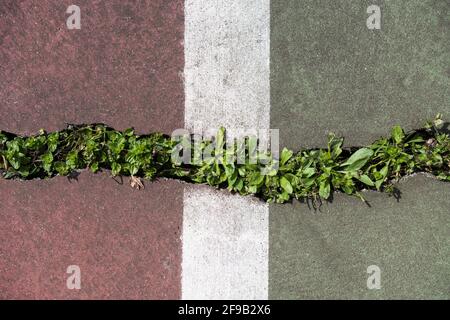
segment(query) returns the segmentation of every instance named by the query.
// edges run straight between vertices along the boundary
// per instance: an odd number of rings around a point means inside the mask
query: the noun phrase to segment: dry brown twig
[[[135,189],[140,190],[141,188],[144,189],[145,187],[140,178],[139,177],[131,176],[130,179],[130,186]]]

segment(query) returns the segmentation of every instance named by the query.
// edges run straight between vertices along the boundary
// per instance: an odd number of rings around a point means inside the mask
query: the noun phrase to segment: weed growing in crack
[[[113,176],[130,176],[134,186],[143,187],[140,177],[152,180],[162,177],[178,179],[193,183],[206,184],[244,195],[252,194],[268,202],[282,203],[294,199],[330,199],[334,190],[357,196],[364,200],[360,192],[363,188],[395,193],[393,183],[404,176],[419,172],[431,173],[441,180],[450,181],[450,137],[439,114],[435,120],[427,122],[423,128],[406,132],[399,126],[393,127],[390,137],[381,138],[366,147],[345,149],[343,145],[343,139],[330,134],[327,148],[320,149],[302,150],[296,153],[285,148],[277,160],[268,152],[256,151],[257,163],[247,161],[236,163],[224,141],[225,129],[221,128],[214,140],[204,140],[196,144],[189,143],[189,148],[199,148],[201,152],[213,144],[212,157],[200,162],[180,163],[172,161],[173,152],[179,147],[179,143],[168,136],[158,133],[139,136],[131,129],[120,132],[101,124],[85,125],[69,125],[67,129],[51,133],[42,132],[35,136],[26,137],[0,132],[0,173],[6,179],[16,178],[27,179],[52,177],[56,175],[68,176],[81,169],[88,168],[94,172],[104,169],[110,170]],[[255,152],[251,142],[247,141],[241,151]],[[231,152],[237,152],[237,145]]]

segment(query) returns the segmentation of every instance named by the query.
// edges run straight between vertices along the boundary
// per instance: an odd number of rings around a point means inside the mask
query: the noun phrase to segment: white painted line
[[[266,205],[258,200],[250,197],[231,196],[224,191],[218,191],[210,188],[194,186],[186,188],[184,196],[183,237],[182,292],[183,299],[267,299],[268,287],[268,210]]]
[[[185,0],[185,7],[185,125],[191,129],[195,122],[202,122],[210,126],[223,125],[228,128],[246,128],[269,129],[270,123],[270,0]]]
[[[230,131],[245,129],[256,130],[269,129],[270,122],[270,0],[185,0],[185,127],[191,129],[199,123],[204,128],[217,128],[224,125]],[[250,197],[242,197],[200,186],[193,186],[185,189],[184,200],[183,235],[182,299],[268,299],[268,205]]]

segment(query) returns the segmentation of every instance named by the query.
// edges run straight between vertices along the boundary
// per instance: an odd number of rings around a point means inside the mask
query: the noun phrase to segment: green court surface
[[[347,146],[364,145],[387,133],[393,125],[400,124],[410,129],[421,126],[423,119],[432,118],[438,112],[450,116],[450,2],[441,0],[354,1],[350,0],[333,1],[323,0],[274,0],[271,4],[271,128],[280,128],[281,144],[293,148],[323,146],[326,142],[326,135],[329,130],[346,137]],[[366,25],[367,7],[372,4],[379,4],[381,11],[381,30],[369,30]]]
[[[432,118],[439,112],[450,117],[450,1],[374,1],[274,0],[271,4],[271,127],[280,129],[281,145],[298,150],[303,147],[317,147],[326,145],[326,134],[331,131],[345,138],[345,146],[356,146],[368,144],[378,137],[387,135],[393,125],[399,124],[408,129],[419,127],[425,119]],[[358,199],[336,194],[332,203],[325,203],[319,211],[310,210],[306,204],[270,205],[269,297],[276,299],[318,298],[349,299],[450,298],[450,218],[449,185],[424,176],[415,176],[399,184],[402,196],[399,201],[380,193],[364,193],[371,205],[370,209]],[[381,30],[370,30],[366,27],[367,7],[375,3],[381,7]],[[381,269],[381,289],[369,290],[366,282],[369,275],[366,268],[375,264]]]
[[[401,197],[398,201],[394,198],[383,194],[372,192],[363,194],[371,204],[370,208],[358,199],[342,195],[336,195],[332,203],[323,204],[319,211],[310,210],[305,204],[271,205],[270,211],[269,298],[277,299],[450,299],[450,229],[449,200],[450,185],[419,174],[400,183]],[[368,290],[367,283],[369,276],[367,268],[373,264],[380,268],[381,289]]]

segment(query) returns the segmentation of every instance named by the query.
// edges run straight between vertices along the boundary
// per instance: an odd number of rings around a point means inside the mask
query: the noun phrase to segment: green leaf
[[[70,151],[67,156],[66,159],[66,163],[69,168],[70,169],[74,169],[77,167],[78,161],[78,155],[77,151]]]
[[[342,151],[341,147],[343,143],[343,139],[341,138],[335,138],[337,137],[333,134],[335,133],[330,133],[328,139],[328,148],[331,153],[331,155],[332,159],[336,159],[342,152]]]
[[[46,153],[41,156],[41,161],[42,159],[43,163],[47,164],[51,164],[53,160],[53,156],[52,153],[48,152]]]
[[[61,175],[67,175],[69,171],[66,164],[64,162],[58,161],[59,162],[55,162],[54,166],[56,171]]]
[[[27,166],[23,167],[21,167],[18,171],[19,174],[24,178],[26,178],[29,174],[29,167]]]
[[[289,150],[286,148],[285,147],[282,151],[281,155],[280,164],[283,165],[292,157],[293,153],[293,151]]]
[[[151,168],[149,169],[144,172],[145,176],[145,178],[149,179],[153,179],[156,173],[156,169],[155,168]]]
[[[327,199],[329,198],[330,194],[330,184],[328,180],[324,180],[326,181],[322,181],[319,186],[319,194],[322,198]]]
[[[99,167],[98,162],[95,162],[91,164],[90,167],[91,171],[94,173],[96,173],[99,169]]]
[[[423,138],[419,136],[416,136],[406,142],[409,144],[416,143],[420,143],[424,142],[424,139]]]
[[[225,141],[225,129],[224,127],[220,127],[217,133],[216,138],[216,152],[222,152],[223,150],[224,145]]]
[[[292,194],[293,190],[292,186],[288,179],[287,179],[283,176],[282,178],[281,176],[280,183],[281,187],[289,194]]]
[[[53,160],[53,156],[49,151],[41,156],[41,159],[43,163],[43,167],[46,172],[49,173],[51,172]]]
[[[359,180],[365,184],[369,186],[373,186],[375,185],[373,181],[370,178],[370,177],[366,175],[363,175],[358,178],[358,180]]]
[[[340,166],[345,167],[346,167],[345,170],[349,172],[358,170],[364,166],[373,154],[373,150],[366,148],[362,148],[357,151],[346,161]]]
[[[311,168],[307,168],[301,171],[302,175],[303,176],[307,178],[308,178],[315,174],[315,169],[310,167]]]
[[[115,176],[119,174],[120,174],[121,170],[121,165],[118,163],[114,162],[111,164],[112,174],[114,176]]]
[[[234,174],[235,170],[235,169],[234,165],[231,165],[229,164],[224,166],[226,175],[228,176],[226,177],[230,177]]]
[[[124,137],[125,136],[126,136],[130,137],[134,135],[134,130],[133,128],[129,128],[127,129],[123,132]]]
[[[252,186],[257,186],[261,184],[264,180],[264,176],[262,175],[258,172],[255,172],[250,176],[249,183]]]
[[[384,179],[388,174],[388,169],[389,167],[387,163],[380,171],[380,173]]]
[[[236,182],[238,178],[238,173],[239,172],[235,171],[231,174],[232,175],[228,177],[228,185],[229,187],[233,187]]]
[[[284,191],[280,194],[279,194],[276,202],[281,203],[283,203],[289,200],[289,194],[285,191]]]
[[[403,130],[400,126],[394,126],[391,131],[391,134],[393,139],[396,144],[398,144],[402,142],[404,137],[405,137]]]
[[[56,132],[48,135],[47,140],[48,150],[49,152],[53,152],[57,149],[59,138],[59,134],[60,133]]]
[[[375,183],[375,187],[378,189],[376,190],[380,190],[380,188],[382,184],[384,181],[384,179],[379,179],[381,180],[377,180]]]
[[[266,174],[264,175],[271,176],[276,176],[278,171],[276,170],[278,169],[271,169],[265,168],[263,172]]]
[[[237,191],[241,191],[243,187],[243,181],[242,179],[238,179],[236,185],[235,183],[235,188]]]

